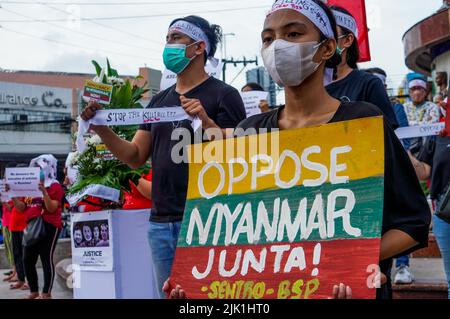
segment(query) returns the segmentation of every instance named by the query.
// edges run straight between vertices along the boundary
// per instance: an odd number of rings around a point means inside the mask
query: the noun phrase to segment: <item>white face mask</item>
[[[265,66],[273,79],[278,85],[282,86],[291,87],[298,86],[318,69],[322,62],[318,63],[314,62],[313,58],[322,43],[313,42],[295,43],[279,39],[273,42],[268,48],[263,48],[261,52]]]

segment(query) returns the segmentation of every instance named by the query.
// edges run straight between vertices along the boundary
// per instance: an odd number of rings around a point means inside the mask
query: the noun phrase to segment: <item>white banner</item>
[[[220,79],[222,72],[223,66],[223,62],[219,61],[216,61],[216,63],[212,63],[209,59],[205,66],[205,70],[208,75],[217,79]],[[163,72],[160,87],[161,91],[165,90],[176,84],[177,76],[176,74],[166,69]]]
[[[71,206],[75,206],[79,202],[86,196],[92,196],[119,203],[120,199],[120,190],[102,185],[93,184],[88,186],[79,192],[71,195],[66,195],[66,199]]]
[[[445,123],[437,123],[433,124],[420,126],[412,126],[408,127],[400,128],[395,131],[398,138],[401,139],[413,138],[422,137],[434,136],[439,135],[441,131],[445,128]]]
[[[111,211],[103,211],[92,213],[83,213],[71,214],[71,222],[72,264],[82,271],[109,272],[114,270],[113,247],[113,237]]]
[[[2,179],[1,181],[0,179],[0,202],[6,202],[10,200],[10,199],[7,192],[6,194],[6,186],[5,188],[6,181]]]
[[[77,139],[77,150],[82,153],[87,148],[84,139],[84,135],[89,129],[90,125],[119,126],[135,125],[159,123],[176,122],[187,120],[191,120],[194,131],[196,131],[201,125],[201,121],[197,118],[193,118],[186,113],[182,107],[165,107],[161,108],[137,109],[121,109],[101,110],[97,111],[95,117],[87,121],[79,119],[79,123]]]
[[[34,167],[30,167],[26,168],[6,168],[5,172],[6,182],[9,186],[10,189],[7,195],[11,198],[22,197],[42,197],[42,193],[39,189],[40,177],[40,168]]]
[[[269,92],[259,91],[250,91],[248,92],[242,92],[241,94],[244,104],[246,110],[247,118],[257,114],[260,114],[261,112],[259,105],[262,100],[267,100]]]

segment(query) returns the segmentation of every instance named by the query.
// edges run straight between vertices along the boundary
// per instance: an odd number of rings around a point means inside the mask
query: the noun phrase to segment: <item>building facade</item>
[[[450,73],[450,0],[444,0],[441,8],[434,14],[419,22],[410,28],[405,34],[403,38],[406,60],[406,64],[411,70],[434,78],[436,72],[445,72]]]
[[[27,163],[35,156],[46,153],[54,154],[59,160],[60,164],[64,164],[65,157],[72,150],[77,118],[82,106],[81,97],[86,80],[94,78],[94,74],[61,73],[57,72],[14,71],[0,70],[0,171],[2,171],[5,164],[12,161],[22,163]],[[144,98],[142,103],[145,107],[152,96],[158,92],[161,78],[161,72],[150,68],[140,68],[139,73],[148,84],[151,91]],[[135,78],[135,76],[123,76],[127,78]]]

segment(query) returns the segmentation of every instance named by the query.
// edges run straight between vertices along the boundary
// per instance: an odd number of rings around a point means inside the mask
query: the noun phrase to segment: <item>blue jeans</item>
[[[150,222],[148,230],[148,239],[152,254],[154,274],[155,280],[157,285],[157,289],[160,299],[165,299],[166,297],[162,290],[163,284],[170,276],[179,234],[181,226],[181,222],[171,223],[158,223]]]
[[[448,292],[448,297],[450,300],[450,224],[444,221],[438,217],[434,215],[433,222],[433,230],[443,259],[445,271],[449,289]]]
[[[404,256],[403,256],[396,259],[396,268],[398,268],[402,266],[408,266],[409,268],[409,259],[410,259],[408,255]]]

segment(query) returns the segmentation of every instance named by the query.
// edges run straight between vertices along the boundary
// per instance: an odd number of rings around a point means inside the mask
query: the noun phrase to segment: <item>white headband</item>
[[[332,10],[336,20],[337,25],[341,27],[345,28],[350,31],[358,38],[358,32],[357,23],[355,19],[351,16],[342,12],[336,10]]]
[[[306,16],[327,38],[334,38],[335,36],[329,19],[325,11],[318,4],[311,0],[277,0],[272,7],[268,14],[269,15],[277,11],[285,9],[289,9],[294,10]]]
[[[409,89],[416,87],[421,87],[427,90],[427,83],[423,80],[420,79],[416,79],[409,82]]]
[[[209,55],[211,47],[207,36],[206,35],[203,30],[193,24],[183,20],[180,20],[175,23],[169,28],[169,32],[172,31],[178,31],[186,35],[192,39],[196,41],[201,41],[205,42],[206,47],[206,51]]]

